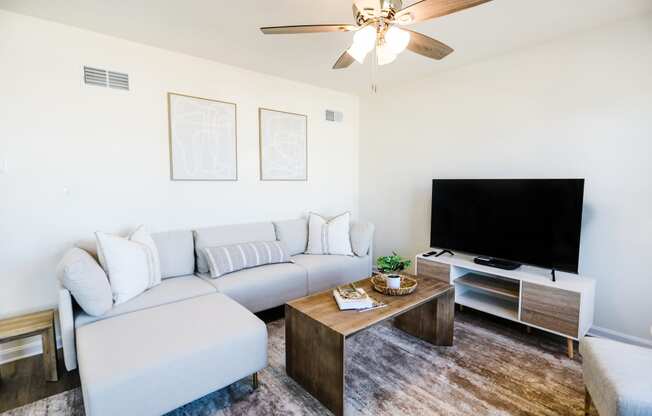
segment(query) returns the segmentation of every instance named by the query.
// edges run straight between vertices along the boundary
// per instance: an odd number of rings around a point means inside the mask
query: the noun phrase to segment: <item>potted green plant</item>
[[[377,265],[379,272],[384,274],[387,281],[387,285],[389,288],[396,289],[400,288],[401,277],[399,273],[407,268],[411,266],[411,261],[402,257],[395,252],[393,252],[391,256],[382,256],[377,259]]]

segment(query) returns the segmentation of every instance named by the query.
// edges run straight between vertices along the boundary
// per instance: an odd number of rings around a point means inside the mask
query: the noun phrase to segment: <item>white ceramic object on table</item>
[[[399,289],[401,286],[401,279],[400,275],[396,274],[388,274],[386,275],[387,287],[390,289]]]

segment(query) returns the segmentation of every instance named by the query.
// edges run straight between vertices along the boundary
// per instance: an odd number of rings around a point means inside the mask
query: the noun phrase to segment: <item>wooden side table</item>
[[[0,320],[0,344],[19,339],[40,335],[42,340],[44,367],[46,380],[51,381],[58,381],[57,362],[57,356],[55,332],[54,319],[54,310],[48,310],[16,317]]]

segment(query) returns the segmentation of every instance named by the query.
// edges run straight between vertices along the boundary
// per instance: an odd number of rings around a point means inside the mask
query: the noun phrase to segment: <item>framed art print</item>
[[[168,93],[168,104],[171,180],[194,180],[233,181],[237,180],[237,145],[236,104],[209,99],[196,97],[173,93]]]
[[[285,112],[263,108],[259,108],[260,171],[260,180],[299,181],[307,181],[307,115]]]

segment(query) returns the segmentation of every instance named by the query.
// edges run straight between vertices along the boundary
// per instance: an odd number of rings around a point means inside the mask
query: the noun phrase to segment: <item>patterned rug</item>
[[[583,415],[583,387],[580,362],[565,357],[565,343],[561,338],[526,334],[522,327],[498,322],[468,312],[457,314],[455,325],[455,345],[451,347],[436,347],[403,333],[387,322],[355,335],[347,344],[346,383],[346,415],[474,415]],[[226,388],[202,398],[172,412],[170,416],[198,415],[202,416],[243,415],[323,415],[329,412],[285,374],[284,343],[284,321],[269,322],[269,366],[260,373],[260,388],[252,392],[250,378],[244,379]],[[7,412],[1,416],[63,416],[84,414],[80,389],[74,389]]]

